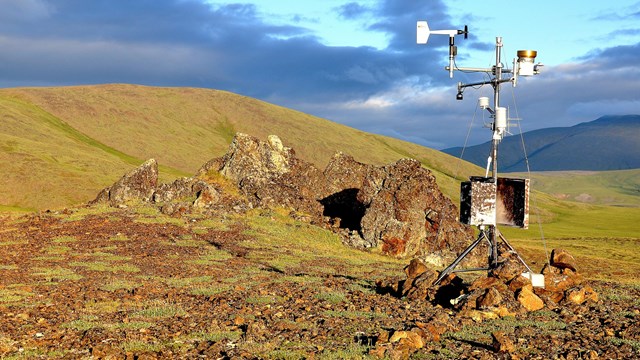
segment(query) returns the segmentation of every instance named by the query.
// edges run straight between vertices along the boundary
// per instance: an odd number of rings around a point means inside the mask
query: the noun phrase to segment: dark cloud
[[[340,6],[335,9],[341,17],[345,19],[351,19],[351,20],[360,18],[366,15],[370,12],[370,9],[367,7],[355,2],[351,2]]]
[[[0,15],[0,82],[6,86],[62,85],[104,83],[134,83],[163,86],[191,86],[223,89],[258,98],[334,120],[364,130],[393,136],[438,148],[460,145],[473,118],[476,98],[480,91],[468,90],[462,102],[455,100],[455,83],[480,80],[461,73],[453,81],[443,69],[447,59],[448,41],[445,36],[431,38],[428,46],[415,44],[415,20],[430,19],[431,28],[456,28],[443,1],[381,0],[373,5],[351,2],[333,10],[344,18],[367,23],[370,30],[383,32],[389,40],[388,48],[326,46],[309,30],[292,21],[290,25],[274,25],[270,17],[254,5],[209,3],[193,0],[0,0],[3,10]],[[537,118],[523,127],[566,125],[592,120],[615,108],[633,110],[638,103],[630,94],[639,94],[636,65],[640,51],[637,44],[593,51],[574,64],[553,68],[513,90],[522,99],[517,106],[523,116]],[[473,35],[458,46],[493,51],[493,43],[477,41]],[[482,132],[474,132],[472,141],[483,141],[487,135]],[[481,128],[482,115],[478,114],[473,126]]]

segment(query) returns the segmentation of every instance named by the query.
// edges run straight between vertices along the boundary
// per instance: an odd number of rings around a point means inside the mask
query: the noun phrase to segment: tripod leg
[[[470,252],[486,237],[486,233],[483,229],[478,236],[478,238],[459,255],[448,267],[444,269],[438,278],[432,285],[437,285],[447,276],[452,272],[455,268],[466,256]]]
[[[511,251],[515,254],[517,258],[527,269],[530,273],[534,273],[533,272],[529,266],[526,263],[515,250],[509,243],[506,239],[502,234],[503,233],[498,232],[498,234],[500,238],[504,243],[510,251]]]

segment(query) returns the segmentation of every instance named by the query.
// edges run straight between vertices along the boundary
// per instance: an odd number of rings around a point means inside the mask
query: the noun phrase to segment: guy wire
[[[537,196],[531,190],[530,192],[531,198],[533,199],[534,207],[534,212],[536,216],[538,226],[545,254],[546,263],[550,268],[550,255],[547,247],[547,243],[544,234],[540,214],[537,202]],[[522,128],[523,127],[519,126],[519,130],[522,149],[527,170],[527,176],[531,181],[531,173],[530,166],[525,144]],[[516,99],[515,98],[515,93],[512,89],[512,94],[514,107],[516,114],[516,118],[519,118],[519,116]]]

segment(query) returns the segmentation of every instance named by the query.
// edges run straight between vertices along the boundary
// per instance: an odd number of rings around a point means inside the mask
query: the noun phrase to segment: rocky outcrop
[[[317,201],[326,191],[324,178],[322,172],[312,165],[296,157],[293,149],[284,146],[277,136],[269,136],[268,141],[263,142],[254,137],[239,132],[234,138],[227,153],[218,161],[213,161],[209,163],[217,164],[219,173],[236,185],[253,207],[281,206],[311,215],[313,219],[319,222],[322,216],[322,205]]]
[[[113,206],[120,206],[132,201],[147,201],[151,200],[157,186],[158,180],[158,165],[155,159],[150,159],[137,168],[124,175],[124,176],[111,186],[103,189],[92,203],[106,202]]]
[[[431,254],[430,259],[434,259],[433,255],[439,255],[439,266],[452,259],[452,255],[461,252],[473,237],[473,230],[457,221],[458,210],[449,199],[445,197],[439,189],[431,172],[421,166],[418,161],[410,159],[402,159],[393,164],[373,169],[369,171],[357,196],[358,201],[366,208],[361,224],[363,238],[376,246],[380,244],[385,253],[402,256],[412,255],[425,256]]]
[[[319,225],[328,226],[342,235],[344,244],[360,248],[380,248],[384,253],[398,257],[419,256],[437,265],[443,265],[457,256],[473,239],[473,230],[457,221],[458,211],[456,206],[440,192],[432,173],[415,160],[403,159],[385,166],[375,166],[361,163],[344,153],[336,153],[323,171],[296,156],[294,150],[284,146],[277,136],[269,136],[266,142],[245,134],[237,133],[226,154],[204,164],[194,177],[178,179],[171,184],[157,185],[157,164],[152,160],[135,170],[99,195],[95,202],[106,201],[115,206],[125,206],[126,200],[132,198],[157,204],[164,213],[171,214],[233,207],[236,211],[256,207],[285,207]],[[150,175],[150,163],[155,166],[154,181],[145,181]]]
[[[90,204],[105,203],[115,207],[126,207],[134,202],[146,202],[156,206],[164,213],[170,215],[179,215],[193,211],[205,211],[223,208],[226,211],[235,210],[242,210],[247,208],[246,201],[231,193],[224,191],[224,181],[213,181],[204,174],[200,177],[180,178],[171,183],[157,184],[158,175],[157,164],[152,158],[127,174],[111,186],[104,189],[98,195]]]

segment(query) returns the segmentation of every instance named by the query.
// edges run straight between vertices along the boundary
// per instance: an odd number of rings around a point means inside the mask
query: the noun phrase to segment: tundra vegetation
[[[516,357],[529,358],[631,358],[640,356],[640,281],[639,237],[640,197],[628,190],[635,178],[624,171],[618,187],[607,187],[616,173],[599,174],[608,181],[598,188],[595,181],[576,185],[591,189],[595,199],[622,193],[623,206],[613,206],[606,201],[577,202],[557,194],[571,194],[571,181],[546,193],[533,190],[529,230],[503,228],[502,232],[536,272],[546,265],[552,249],[564,249],[575,258],[577,270],[598,296],[580,304],[564,302],[533,311],[517,310],[494,315],[485,311],[459,312],[453,307],[393,293],[392,285],[408,278],[405,269],[411,259],[384,255],[379,247],[362,250],[346,246],[340,233],[309,223],[308,215],[277,204],[240,211],[167,213],[146,201],[129,201],[125,206],[81,205],[149,156],[159,158],[161,182],[192,175],[203,162],[223,154],[237,130],[264,138],[276,132],[305,159],[322,168],[337,149],[352,154],[360,161],[380,165],[408,156],[432,171],[443,193],[457,203],[459,181],[483,170],[449,156],[397,140],[364,133],[320,119],[228,93],[193,89],[162,89],[121,85],[113,86],[1,90],[0,101],[8,125],[0,136],[6,185],[0,195],[5,213],[0,222],[0,357],[8,359],[33,358],[204,358],[327,359],[397,358],[427,359]],[[213,171],[202,178],[234,198],[243,194]],[[478,274],[460,275],[467,287],[477,279]],[[149,136],[132,141],[131,135],[142,127]]]

